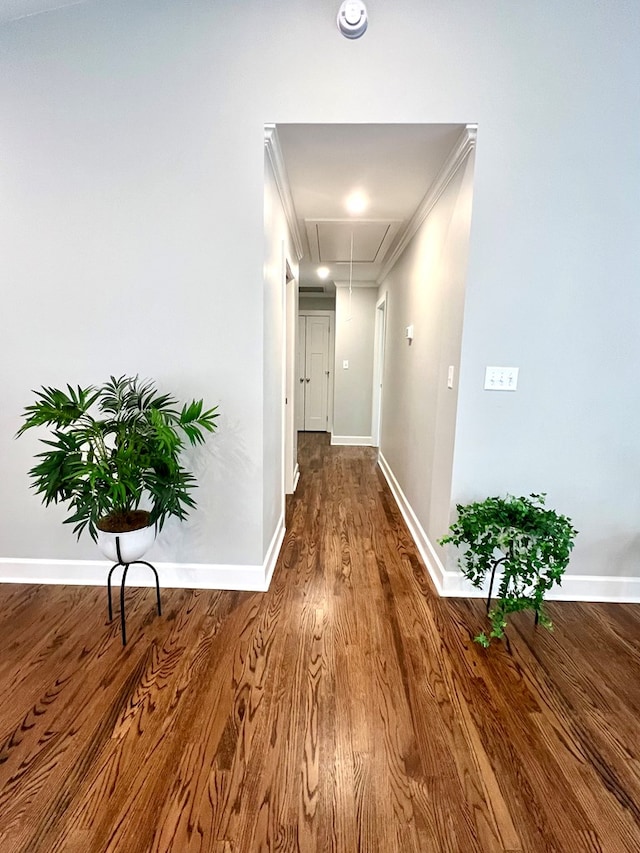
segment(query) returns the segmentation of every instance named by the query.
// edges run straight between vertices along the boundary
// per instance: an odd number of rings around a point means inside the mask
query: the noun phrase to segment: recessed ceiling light
[[[330,271],[328,267],[327,267],[322,266],[317,268],[317,274],[320,279],[324,280],[328,278],[329,274]]]
[[[366,208],[368,204],[368,200],[362,191],[354,191],[346,200],[345,205],[348,212],[354,215],[362,213]]]

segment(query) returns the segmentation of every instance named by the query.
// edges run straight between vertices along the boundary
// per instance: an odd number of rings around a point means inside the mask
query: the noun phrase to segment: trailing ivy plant
[[[559,584],[568,564],[577,531],[569,518],[545,507],[546,494],[532,494],[527,497],[491,497],[479,502],[457,506],[458,518],[450,527],[449,533],[439,540],[441,545],[452,544],[464,550],[457,561],[464,575],[479,589],[487,576],[491,577],[495,569],[501,566],[502,572],[495,604],[489,611],[491,630],[488,636],[483,631],[474,640],[487,648],[494,638],[503,638],[508,614],[529,609],[535,612],[537,621],[550,630],[553,626],[544,609],[543,601],[545,593],[555,584]]]
[[[124,376],[111,379],[103,385],[61,389],[45,387],[35,393],[36,401],[24,409],[24,422],[17,435],[36,427],[50,427],[49,438],[40,439],[47,449],[36,455],[38,462],[29,472],[35,492],[41,495],[44,505],[61,502],[69,504],[69,514],[64,523],[73,524],[78,537],[86,528],[95,541],[98,529],[120,532],[155,523],[161,528],[169,515],[184,519],[195,503],[191,493],[196,485],[194,475],[184,468],[180,458],[185,442],[195,445],[204,442],[204,433],[215,431],[216,407],[205,411],[202,399],[181,405],[172,395],[158,392],[154,382]]]

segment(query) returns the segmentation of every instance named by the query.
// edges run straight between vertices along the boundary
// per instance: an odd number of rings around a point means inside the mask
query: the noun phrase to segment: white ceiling
[[[277,130],[304,249],[304,256],[300,266],[300,287],[317,287],[322,285],[315,272],[319,262],[330,268],[330,275],[324,291],[328,294],[334,293],[334,281],[349,281],[351,233],[354,235],[354,259],[352,281],[361,284],[376,282],[386,258],[393,249],[464,130],[465,124],[277,124]],[[358,216],[350,216],[345,207],[345,198],[356,189],[363,192],[369,200],[368,208]]]

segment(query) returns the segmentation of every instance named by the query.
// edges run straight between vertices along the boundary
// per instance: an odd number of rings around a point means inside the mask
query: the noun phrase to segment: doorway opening
[[[372,436],[372,446],[380,447],[383,404],[384,364],[386,333],[386,320],[387,296],[386,292],[376,303],[375,328],[374,336],[375,340],[373,375]]]
[[[297,432],[295,422],[295,363],[297,296],[297,283],[288,258],[284,257],[285,268],[284,295],[284,322],[283,369],[284,420],[283,437],[283,467],[284,495],[294,493],[299,475],[299,468],[297,462]]]
[[[297,311],[295,322],[296,346],[290,356],[294,366],[295,430],[331,432],[331,444],[377,445],[381,469],[391,483],[402,511],[417,522],[420,542],[435,542],[446,526],[450,514],[467,263],[473,193],[474,154],[477,127],[470,124],[286,124],[271,126],[278,153],[273,157],[289,246],[296,246],[298,294],[315,300],[318,309],[335,304],[331,325]],[[356,213],[345,204],[355,194],[363,204]]]

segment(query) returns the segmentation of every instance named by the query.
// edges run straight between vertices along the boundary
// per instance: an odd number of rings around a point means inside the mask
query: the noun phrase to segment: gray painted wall
[[[189,524],[168,532],[158,547],[166,559],[258,564],[266,541],[264,494],[276,490],[264,462],[263,127],[265,122],[479,122],[452,495],[454,502],[498,491],[542,489],[581,529],[572,567],[573,572],[640,575],[640,396],[637,391],[640,243],[640,53],[637,49],[640,8],[636,0],[511,3],[500,0],[433,5],[416,0],[369,0],[370,26],[364,37],[352,43],[336,33],[334,4],[245,1],[239,16],[237,0],[139,0],[86,3],[0,26],[2,314],[3,405],[0,414],[0,543],[3,556],[93,558],[92,542],[77,544],[55,510],[45,510],[28,491],[25,474],[37,445],[29,436],[13,443],[19,413],[38,384],[99,381],[110,373],[138,371],[185,396],[196,394],[221,405],[220,430],[198,459],[200,509]],[[486,364],[520,366],[521,390],[507,398],[481,391]],[[358,98],[343,82],[358,77]]]
[[[263,128],[243,144],[215,131],[225,100],[211,101],[206,71],[215,55],[226,51],[214,24],[183,4],[86,4],[10,23],[0,28],[0,90],[2,182],[1,222],[3,310],[0,318],[4,395],[0,427],[0,468],[2,472],[1,554],[6,557],[95,558],[98,554],[90,539],[76,543],[69,527],[60,526],[60,508],[44,509],[28,489],[26,474],[37,448],[36,435],[13,441],[20,411],[31,399],[30,389],[45,384],[101,382],[111,374],[141,373],[183,397],[202,396],[220,409],[219,431],[196,456],[199,508],[187,524],[168,523],[151,556],[181,562],[260,563],[263,556],[262,266],[263,262]],[[252,185],[256,195],[248,210],[238,200]],[[259,153],[240,167],[241,151]],[[239,234],[252,234],[244,248]]]
[[[335,297],[331,298],[321,297],[313,297],[300,295],[299,300],[299,308],[301,311],[306,310],[335,310]]]
[[[433,545],[446,531],[449,521],[457,394],[473,190],[474,155],[473,151],[459,169],[419,230],[380,287],[380,296],[387,292],[387,313],[382,423],[380,450]],[[449,365],[455,366],[454,389],[447,388]],[[405,327],[414,325],[414,338],[411,345],[405,335]]]
[[[371,437],[375,309],[377,297],[377,288],[353,287],[351,299],[348,287],[337,283],[336,300],[335,362],[333,436],[354,436]],[[350,362],[347,370],[343,368],[343,360]]]

